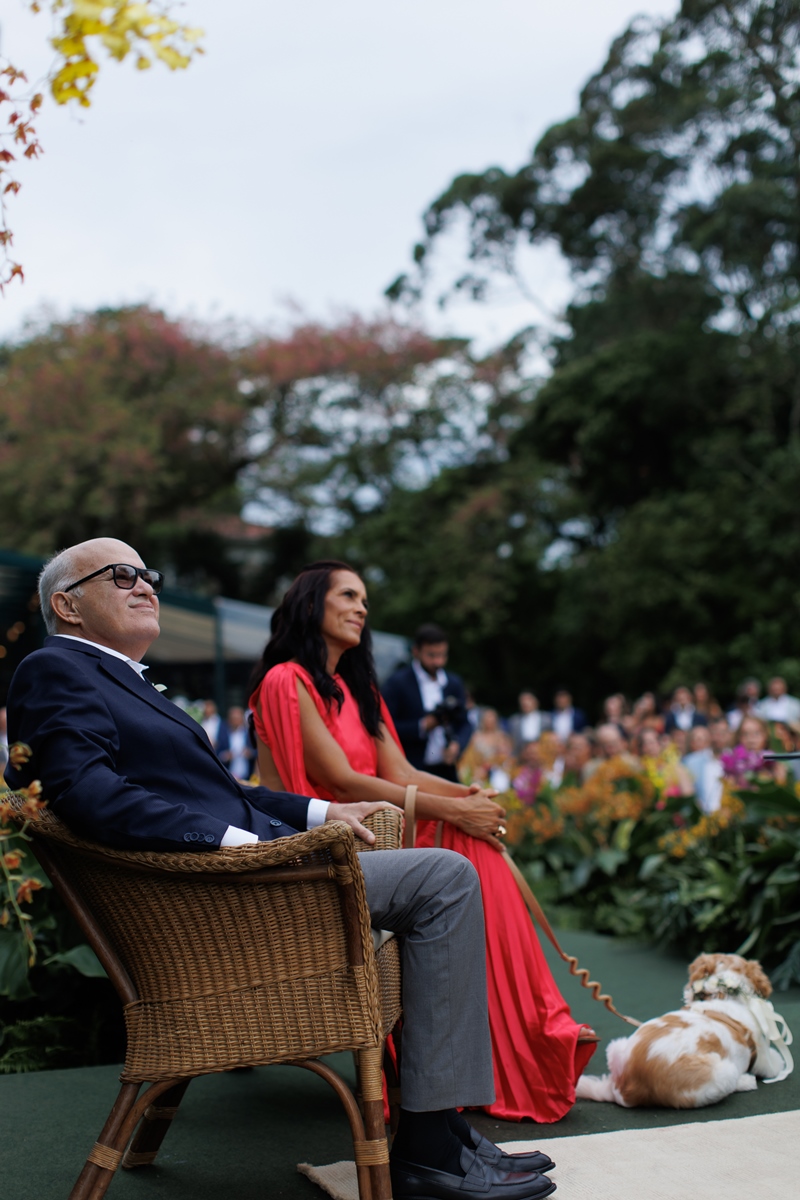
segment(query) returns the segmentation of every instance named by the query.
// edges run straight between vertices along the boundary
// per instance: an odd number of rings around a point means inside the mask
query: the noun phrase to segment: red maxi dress
[[[474,865],[481,881],[486,933],[488,997],[496,1099],[485,1111],[502,1120],[532,1119],[541,1123],[553,1123],[565,1115],[575,1102],[575,1084],[595,1049],[595,1043],[577,1044],[580,1026],[574,1022],[547,965],[532,922],[512,875],[500,855],[488,844],[444,822],[442,845],[467,857]],[[284,787],[292,792],[334,800],[321,782],[309,779],[305,770],[296,679],[304,683],[330,733],[345,752],[353,770],[374,777],[377,773],[377,747],[361,722],[358,706],[343,679],[336,677],[345,699],[340,712],[334,702],[329,708],[316,689],[306,669],[288,661],[269,670],[252,702],[257,732],[271,752]],[[436,821],[419,821],[415,846],[428,848],[434,844]],[[383,721],[399,744],[390,714],[382,702]]]

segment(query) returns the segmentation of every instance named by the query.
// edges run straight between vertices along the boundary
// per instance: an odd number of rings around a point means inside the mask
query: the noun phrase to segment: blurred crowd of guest
[[[761,755],[769,748],[792,752],[800,747],[800,699],[790,695],[783,677],[770,678],[764,697],[758,680],[751,678],[742,682],[730,707],[723,708],[704,683],[677,687],[665,700],[648,691],[632,702],[619,692],[605,698],[593,726],[565,689],[554,694],[552,709],[544,710],[532,688],[520,692],[517,712],[503,720],[495,709],[468,705],[475,731],[458,761],[458,775],[466,782],[485,782],[503,792],[512,786],[524,805],[533,804],[542,786],[581,786],[601,764],[615,758],[658,775],[668,793],[695,796],[700,807],[708,813],[719,807],[726,756],[734,752],[747,757],[782,784],[787,780],[787,767],[781,762],[761,763]]]

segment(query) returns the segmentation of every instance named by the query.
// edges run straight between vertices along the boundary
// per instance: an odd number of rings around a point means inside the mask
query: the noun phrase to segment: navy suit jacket
[[[262,788],[242,788],[216,756],[201,726],[172,703],[124,661],[93,646],[60,637],[48,637],[43,648],[26,657],[15,671],[8,698],[8,742],[26,742],[32,749],[33,759],[19,770],[8,765],[4,776],[12,789],[40,780],[51,810],[78,834],[115,847],[133,849],[211,849],[219,846],[229,824],[249,831],[265,842],[306,828],[308,798]]]
[[[427,738],[420,736],[419,722],[426,714],[414,669],[409,665],[399,668],[391,675],[382,688],[382,694],[393,720],[407,758],[415,768],[425,770],[424,758]],[[473,733],[473,728],[466,716],[466,696],[462,682],[457,675],[446,672],[447,681],[442,691],[445,697],[451,696],[456,699],[464,712],[463,722],[453,731],[454,739],[458,741],[463,752]]]

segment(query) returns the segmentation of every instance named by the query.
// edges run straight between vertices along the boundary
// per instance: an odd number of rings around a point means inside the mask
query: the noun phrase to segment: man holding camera
[[[460,677],[445,670],[448,657],[448,640],[446,632],[438,625],[431,623],[420,626],[415,635],[411,664],[397,669],[384,684],[383,696],[389,709],[408,760],[416,768],[456,782],[456,763],[469,741],[473,731],[467,716],[465,690]]]

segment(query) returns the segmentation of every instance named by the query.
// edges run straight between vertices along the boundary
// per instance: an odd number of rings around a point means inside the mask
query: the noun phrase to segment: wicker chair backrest
[[[133,852],[110,849],[77,838],[47,810],[29,830],[56,882],[60,872],[86,908],[84,927],[98,926],[134,986],[137,997],[124,1005],[129,1048],[123,1078],[132,1081],[175,1077],[262,1063],[286,1061],[381,1044],[382,1023],[368,908],[352,832],[340,823],[329,823],[308,833],[268,843],[206,853]],[[349,927],[342,910],[350,908]]]

